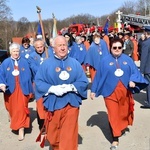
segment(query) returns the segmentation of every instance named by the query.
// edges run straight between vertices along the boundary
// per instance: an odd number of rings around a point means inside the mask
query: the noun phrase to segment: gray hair
[[[19,49],[20,51],[20,45],[17,43],[12,43],[11,45],[10,43],[9,49],[10,53],[11,53],[13,49]]]
[[[45,43],[43,39],[40,39],[38,38],[34,40],[33,45],[35,47],[37,42],[39,42],[39,41],[43,42],[44,47],[45,45]]]
[[[60,35],[59,35],[55,37],[52,42],[52,46],[55,47],[56,45],[56,41],[58,38],[62,38],[66,41],[66,45],[68,45],[68,44],[64,36]]]
[[[78,42],[81,38],[81,36],[76,36],[75,41],[76,42]]]

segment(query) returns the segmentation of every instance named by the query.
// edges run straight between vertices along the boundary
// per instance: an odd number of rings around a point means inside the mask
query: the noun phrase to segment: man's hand
[[[129,87],[134,88],[135,87],[135,83],[132,81],[129,82]]]
[[[91,92],[90,95],[90,97],[93,101],[95,97],[95,93]]]

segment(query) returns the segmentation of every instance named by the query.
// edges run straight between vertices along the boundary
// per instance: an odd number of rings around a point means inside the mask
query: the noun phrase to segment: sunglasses
[[[25,43],[22,45],[27,46],[30,44]]]
[[[118,50],[122,49],[122,46],[117,46],[119,47],[115,46],[111,48],[115,50],[118,49],[120,49]]]

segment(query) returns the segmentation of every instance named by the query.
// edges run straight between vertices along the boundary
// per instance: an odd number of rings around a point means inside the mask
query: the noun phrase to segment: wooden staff
[[[37,6],[36,6],[39,19],[42,31],[42,37],[46,45],[45,48],[46,58],[50,57],[48,55],[48,47],[46,43],[44,30],[42,20],[40,12],[41,14],[41,8]]]

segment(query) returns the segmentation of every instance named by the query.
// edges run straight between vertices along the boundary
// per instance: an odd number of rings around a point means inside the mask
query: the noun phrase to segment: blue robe
[[[24,48],[24,46],[22,44],[20,47],[20,56],[24,58],[29,59],[25,56],[28,55],[29,55],[36,50],[35,49],[34,47],[30,45],[28,48]]]
[[[33,79],[34,81],[34,78],[40,66],[43,62],[44,61],[48,58],[46,58],[46,54],[44,51],[41,55],[39,54],[35,51],[36,52],[34,52],[29,56],[28,61],[30,68],[32,72]],[[53,56],[52,49],[48,49],[48,56]]]
[[[0,66],[0,84],[4,84],[7,85],[5,81],[3,76],[2,75],[1,64]],[[1,90],[0,88],[0,92],[4,92]],[[7,86],[6,85],[6,87],[7,87]]]
[[[112,94],[116,87],[119,81],[121,81],[125,87],[131,91],[132,93],[136,93],[140,92],[141,89],[145,88],[148,84],[147,80],[142,76],[137,67],[133,61],[130,57],[124,54],[121,54],[121,56],[117,58],[118,62],[119,63],[116,63],[116,59],[110,54],[103,59],[102,59],[97,70],[93,83],[90,91],[96,93],[96,97],[98,97],[99,95],[103,95],[101,96],[106,97]],[[115,76],[114,72],[115,72],[117,68],[119,68],[123,70],[124,74],[120,77]],[[132,81],[136,83],[136,87],[134,88],[130,88],[129,85],[129,81]]]
[[[109,51],[107,45],[105,41],[101,39],[100,42],[100,44],[98,45],[93,42],[92,43],[90,46],[89,51],[88,49],[87,54],[85,58],[84,64],[88,64],[93,67],[93,68],[97,70],[98,69],[98,65],[101,59],[108,55],[109,53]]]
[[[30,95],[28,94],[33,93],[32,83],[31,80],[31,73],[28,63],[25,58],[20,57],[18,61],[18,67],[20,74],[19,72],[19,76],[20,86],[24,95]],[[10,94],[14,92],[15,88],[15,78],[12,74],[12,72],[14,69],[14,59],[13,61],[10,57],[6,59],[5,59],[1,65],[0,69],[1,69],[0,75],[2,76],[4,80],[4,85],[5,83],[7,87],[8,87],[5,93],[8,94]]]
[[[71,54],[73,55],[69,57],[75,58],[81,65],[84,63],[84,62],[87,51],[86,50],[86,46],[85,48],[84,44],[80,44],[74,43],[74,53]]]
[[[55,57],[51,57],[45,61],[40,67],[35,77],[35,84],[36,94],[34,95],[38,96],[35,98],[37,99],[41,97],[44,97],[44,106],[50,111],[52,111],[60,109],[64,107],[69,103],[71,105],[75,107],[80,107],[78,106],[82,103],[82,99],[86,99],[87,97],[87,91],[88,81],[86,76],[79,62],[76,60],[70,57],[68,57],[63,60],[61,60]],[[53,85],[61,85],[63,84],[73,84],[76,88],[78,92],[79,93],[71,92],[67,93],[62,96],[56,96],[55,94],[49,93],[49,95],[45,97],[44,95],[47,93],[49,88]],[[70,76],[67,80],[61,80],[59,77],[59,76],[62,70],[63,72],[64,70],[68,72]]]
[[[48,51],[49,57],[54,57],[55,52],[54,51],[52,47],[50,46],[48,46]]]
[[[76,49],[75,42],[73,42],[72,45],[69,45],[69,42],[68,45],[68,56],[73,58],[76,52]]]

